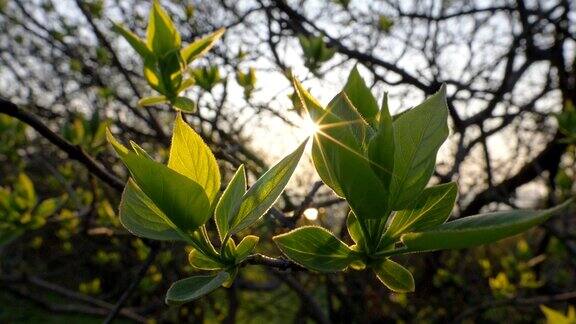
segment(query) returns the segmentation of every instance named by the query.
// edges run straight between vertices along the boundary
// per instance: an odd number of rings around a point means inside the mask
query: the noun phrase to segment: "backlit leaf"
[[[245,194],[237,214],[230,223],[230,233],[236,233],[246,228],[252,224],[265,214],[272,206],[283,191],[291,177],[301,157],[305,147],[306,142],[302,142],[297,149],[283,159],[270,169],[255,182]]]
[[[218,288],[229,278],[229,273],[222,271],[216,275],[198,276],[191,277],[174,282],[169,289],[166,296],[166,303],[170,305],[178,305],[195,300],[213,291]]]
[[[558,213],[570,204],[571,200],[560,205],[546,210],[537,211],[521,210],[505,211],[464,217],[444,224],[430,230],[421,232],[409,233],[402,235],[401,240],[405,244],[409,251],[429,251],[445,249],[458,249],[470,247],[497,241],[504,238],[518,234],[530,228],[543,222],[553,215]]]
[[[408,292],[412,292],[415,290],[415,286],[414,279],[410,271],[401,265],[389,259],[384,259],[381,264],[374,268],[375,273],[376,273],[379,280],[387,287],[392,291],[401,293]]]
[[[238,169],[222,195],[215,209],[215,220],[218,232],[221,240],[228,234],[229,226],[237,213],[246,190],[246,174],[243,164]]]
[[[401,210],[413,204],[420,193],[427,184],[434,170],[438,150],[447,137],[449,132],[447,123],[448,111],[445,98],[446,92],[444,85],[440,90],[421,104],[403,114],[393,123],[394,131],[394,169],[391,187],[391,200],[394,210]]]
[[[290,232],[276,236],[273,238],[280,249],[289,259],[311,270],[322,272],[334,272],[344,270],[354,259],[353,254],[349,247],[324,228],[312,226],[304,226]]]
[[[199,135],[183,120],[182,116],[179,112],[176,117],[173,133],[168,164],[169,168],[185,176],[201,186],[204,190],[209,202],[214,200],[220,189],[220,174],[218,165],[214,156],[210,149]]]

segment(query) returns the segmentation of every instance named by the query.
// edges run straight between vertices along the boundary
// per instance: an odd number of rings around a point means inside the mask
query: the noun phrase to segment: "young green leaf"
[[[191,266],[197,269],[202,270],[218,270],[223,268],[224,266],[215,260],[205,255],[201,252],[195,249],[192,249],[188,257],[189,262]]]
[[[166,97],[161,95],[159,96],[151,96],[143,98],[138,101],[138,105],[141,107],[152,106],[162,104],[167,102],[168,101]]]
[[[119,208],[119,218],[121,223],[128,231],[137,236],[157,240],[181,240],[183,239],[175,228],[175,226],[153,202],[141,190],[132,179],[129,179],[123,193]]]
[[[153,59],[154,55],[145,42],[136,35],[126,28],[120,24],[114,24],[113,29],[115,32],[119,34],[126,39],[126,40],[137,53],[142,57],[144,61]]]
[[[385,195],[389,197],[390,185],[392,180],[394,167],[394,132],[392,118],[389,111],[387,94],[385,94],[382,105],[382,107],[378,115],[378,125],[376,134],[370,139],[368,146],[368,155],[371,162],[370,165],[381,181],[385,190],[386,190]]]
[[[454,206],[458,191],[456,183],[452,182],[451,183],[443,184],[424,189],[413,208],[399,211],[395,213],[385,234],[385,237],[393,240],[403,233],[408,232],[417,232],[430,229],[442,224],[447,220]]]
[[[412,292],[415,290],[415,286],[414,279],[410,271],[401,265],[389,259],[384,259],[381,264],[374,268],[374,270],[379,280],[387,287],[391,290],[395,292],[403,293],[408,292]]]
[[[189,64],[196,59],[202,56],[211,49],[220,38],[221,38],[225,31],[225,28],[220,28],[214,32],[202,38],[195,41],[187,46],[181,50],[181,55],[184,61]]]
[[[312,226],[304,226],[284,234],[276,236],[273,239],[283,254],[293,261],[311,270],[322,272],[336,272],[344,269],[354,260],[353,253],[349,247],[324,228]]]
[[[354,106],[366,121],[374,125],[378,111],[378,105],[370,90],[366,85],[363,79],[355,66],[350,73],[346,84],[343,90]]]
[[[252,224],[265,214],[273,205],[284,189],[292,175],[303,153],[306,144],[306,140],[293,152],[284,158],[258,179],[245,194],[237,214],[229,223],[229,233],[236,233],[246,228]]]
[[[358,246],[363,247],[365,246],[365,242],[363,236],[362,230],[357,218],[353,211],[351,210],[348,214],[347,221],[346,226],[347,224],[347,229],[349,234],[352,239]]]
[[[383,188],[381,183],[370,167],[370,163],[364,155],[352,133],[345,123],[340,122],[335,124],[321,124],[321,130],[314,138],[312,152],[315,166],[327,170],[331,180],[338,184],[339,188],[358,218],[362,221],[369,218],[380,219],[387,214],[388,207]]]
[[[205,223],[210,216],[211,212],[211,205],[203,189],[198,183],[163,165],[152,160],[147,156],[137,154],[128,150],[113,138],[109,130],[107,134],[108,139],[120,156],[123,161],[131,172],[136,182],[141,189],[168,218],[182,231],[193,231]]]
[[[173,103],[174,107],[180,110],[187,112],[193,112],[196,110],[196,106],[195,102],[190,99],[186,97],[185,97],[180,96],[175,99]]]
[[[394,173],[391,184],[391,201],[394,210],[400,210],[410,206],[415,200],[428,182],[434,169],[438,150],[447,137],[449,132],[447,123],[448,111],[446,103],[446,89],[443,85],[440,90],[421,104],[405,113],[394,122]]]
[[[182,116],[179,112],[176,117],[173,133],[168,164],[169,168],[185,176],[200,185],[204,190],[209,202],[213,202],[220,189],[220,174],[218,165],[214,156],[209,148],[198,134],[183,120]]]
[[[151,49],[155,56],[159,58],[174,50],[179,50],[181,45],[181,38],[172,21],[168,15],[160,5],[158,0],[154,0],[152,8],[150,12],[147,33],[147,47]]]
[[[362,115],[358,112],[345,93],[341,92],[331,100],[326,109],[326,113],[332,113],[339,118],[344,125],[351,131],[360,145],[363,146],[366,141],[367,137],[372,136],[373,130],[368,124]],[[362,147],[363,151],[364,147]]]
[[[569,205],[573,201],[569,200],[562,204],[552,208],[540,211],[518,210],[498,212],[465,217],[446,223],[428,231],[409,233],[402,235],[401,239],[409,251],[431,251],[445,249],[460,249],[479,245],[497,241],[504,238],[518,234],[530,228],[543,222],[553,215],[558,213]]]
[[[44,200],[35,208],[34,213],[36,217],[46,218],[52,215],[57,211],[60,206],[62,202],[62,199],[54,198],[49,198],[51,199],[46,199]]]
[[[222,271],[216,275],[198,276],[191,277],[174,282],[169,289],[166,296],[166,303],[170,305],[178,305],[195,300],[213,291],[218,288],[229,278],[229,273]]]
[[[306,110],[310,118],[318,125],[328,125],[341,123],[341,120],[330,112],[325,110],[318,102],[301,84],[298,80],[293,79],[295,93],[297,96],[301,106]],[[316,169],[323,182],[335,192],[338,196],[343,197],[344,195],[335,175],[327,167],[325,161],[325,157],[322,152],[318,147],[313,145],[312,152],[312,158]]]
[[[236,262],[240,262],[250,255],[254,249],[259,240],[259,237],[252,235],[246,235],[238,245],[235,250],[235,256]]]
[[[238,169],[219,200],[215,210],[215,221],[219,235],[222,241],[228,233],[230,223],[237,213],[241,203],[242,203],[242,198],[246,191],[246,175],[244,165],[240,165]]]

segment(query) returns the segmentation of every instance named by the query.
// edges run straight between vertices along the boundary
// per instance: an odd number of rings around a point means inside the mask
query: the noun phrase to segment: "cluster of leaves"
[[[567,315],[565,315],[561,312],[542,305],[541,307],[540,307],[546,318],[546,324],[572,324],[576,323],[576,309],[572,305],[568,307]]]
[[[544,221],[565,205],[543,211],[511,211],[472,216],[446,223],[453,208],[457,194],[457,185],[452,182],[426,188],[434,169],[438,150],[448,136],[447,109],[444,86],[421,104],[396,116],[390,116],[386,96],[379,110],[376,100],[354,67],[343,90],[325,108],[305,90],[299,82],[295,81],[295,88],[303,106],[319,129],[313,140],[312,157],[317,171],[322,179],[337,195],[346,199],[351,209],[347,221],[347,229],[355,244],[349,246],[321,227],[303,227],[274,238],[282,252],[291,259],[309,269],[324,272],[342,271],[349,266],[355,269],[372,268],[380,280],[391,290],[401,292],[414,291],[414,281],[411,272],[388,257],[398,254],[447,249],[458,249],[489,243],[521,232]]]
[[[8,162],[8,164],[18,164],[20,158],[18,155],[18,151],[16,148],[24,144],[26,140],[25,133],[25,125],[14,118],[4,115],[0,115],[0,156],[5,158],[5,160],[0,160],[0,162],[4,163]]]
[[[79,145],[93,154],[97,153],[104,148],[105,140],[106,123],[101,120],[98,112],[96,110],[88,120],[83,115],[77,115],[73,116],[71,121],[65,124],[62,129],[62,135],[66,140],[75,145]]]
[[[19,174],[12,187],[0,187],[0,246],[7,244],[21,235],[27,230],[40,228],[46,223],[46,219],[57,211],[64,198],[51,198],[40,201],[37,195],[33,183],[25,173]]]
[[[125,187],[119,209],[121,223],[133,234],[155,240],[175,240],[184,241],[194,247],[189,256],[190,264],[197,269],[217,272],[211,275],[191,277],[174,283],[167,295],[167,303],[182,303],[196,298],[222,285],[230,285],[236,274],[238,265],[251,254],[259,238],[252,235],[245,236],[237,245],[232,237],[255,223],[275,202],[285,187],[297,165],[305,147],[305,142],[265,173],[247,190],[245,168],[241,165],[221,196],[219,196],[221,178],[217,162],[212,153],[200,137],[182,118],[178,112],[175,123],[169,157],[167,166],[153,160],[141,147],[132,142],[130,150],[115,140],[108,131],[108,138],[131,173],[131,178]],[[214,216],[221,248],[215,249],[206,229],[206,223]]]
[[[256,85],[256,78],[255,69],[251,67],[245,73],[240,70],[239,69],[236,73],[236,80],[239,85],[244,89],[244,96],[247,100],[251,97]]]
[[[206,53],[224,33],[224,29],[220,29],[211,34],[196,41],[182,48],[181,37],[170,17],[161,7],[158,0],[155,0],[150,13],[145,41],[120,24],[115,25],[115,31],[122,35],[142,58],[144,62],[144,75],[150,86],[162,95],[143,98],[138,102],[142,106],[156,105],[169,102],[175,108],[185,111],[193,111],[196,105],[189,98],[179,95],[184,91],[195,84],[194,76],[185,77],[188,67],[192,62]]]
[[[396,292],[414,291],[414,280],[410,271],[389,258],[398,254],[446,249],[458,249],[492,242],[521,232],[544,221],[567,204],[543,211],[512,211],[472,216],[446,223],[456,199],[457,187],[454,182],[426,188],[434,170],[437,152],[448,135],[445,87],[419,105],[396,116],[391,116],[385,96],[381,108],[355,67],[342,91],[325,108],[295,79],[294,86],[299,104],[319,127],[319,132],[313,137],[312,156],[316,169],[323,181],[339,196],[345,198],[351,209],[347,219],[347,230],[355,243],[348,245],[321,227],[305,226],[273,238],[277,245],[288,258],[310,270],[324,272],[371,268],[386,286]],[[193,248],[189,254],[190,266],[210,274],[191,277],[175,282],[168,291],[166,301],[171,304],[179,304],[193,300],[222,286],[230,286],[241,263],[251,254],[259,240],[257,236],[247,235],[236,244],[237,237],[266,213],[279,197],[295,169],[303,153],[305,142],[265,173],[247,190],[246,172],[242,164],[221,195],[219,167],[214,156],[202,139],[184,120],[179,111],[175,121],[167,166],[158,162],[133,141],[128,149],[107,132],[108,139],[132,175],[124,190],[119,209],[121,224],[134,234],[148,239],[184,241]],[[190,79],[183,80],[183,71],[187,64],[210,48],[223,31],[218,32],[181,49],[180,37],[166,13],[155,0],[150,16],[146,44],[121,26],[116,27],[145,60],[144,74],[151,86],[164,96],[143,99],[145,104],[167,101],[182,110],[189,110],[188,99],[178,94],[199,79],[208,92],[218,80],[217,69],[203,70]],[[300,41],[307,58],[307,65],[313,71],[335,54],[321,39],[300,37]],[[216,225],[219,245],[215,247],[205,224],[213,217]],[[246,89],[254,86],[255,76],[250,72],[238,79],[238,83]]]
[[[298,37],[302,50],[304,54],[304,61],[305,65],[311,72],[316,74],[324,63],[330,60],[336,53],[336,49],[330,47],[326,44],[321,36],[306,36],[302,35]]]

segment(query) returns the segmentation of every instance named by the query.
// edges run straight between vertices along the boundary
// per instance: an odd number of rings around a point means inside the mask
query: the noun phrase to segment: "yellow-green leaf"
[[[187,46],[181,50],[181,55],[184,61],[189,64],[196,59],[202,56],[212,48],[225,32],[225,28],[221,28],[216,31],[202,38],[195,41]]]
[[[150,12],[147,33],[147,45],[157,57],[161,57],[174,50],[179,50],[181,43],[181,38],[172,21],[164,9],[160,5],[158,0],[154,0],[152,8]]]
[[[210,149],[199,135],[183,120],[182,116],[179,112],[176,117],[172,140],[168,165],[170,169],[174,170],[192,180],[201,186],[204,190],[209,201],[213,202],[220,189],[220,174],[218,165],[215,158]]]

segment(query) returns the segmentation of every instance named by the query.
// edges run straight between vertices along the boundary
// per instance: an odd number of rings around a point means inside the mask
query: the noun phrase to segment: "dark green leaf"
[[[415,286],[414,279],[410,271],[401,265],[393,261],[385,258],[381,264],[374,268],[375,273],[376,273],[379,280],[387,287],[392,291],[401,293],[408,292],[412,292],[415,290]]]
[[[244,195],[246,191],[246,177],[244,165],[241,165],[238,169],[222,195],[215,209],[215,220],[218,232],[221,240],[225,238],[228,233],[229,227],[231,222],[237,214]]]
[[[177,97],[173,103],[174,107],[180,110],[187,112],[193,112],[196,110],[196,106],[195,102],[188,98],[184,97]]]
[[[518,234],[525,231],[530,228],[543,222],[553,215],[558,213],[569,205],[573,201],[569,200],[562,204],[549,209],[540,211],[520,210],[506,211],[470,216],[446,223],[428,231],[421,232],[409,233],[402,235],[401,239],[409,251],[429,251],[445,249],[458,249],[470,247],[497,241],[504,238]]]
[[[334,272],[344,270],[354,259],[353,254],[349,247],[324,228],[311,226],[305,226],[284,234],[278,235],[273,238],[277,245],[284,254],[293,261],[309,269],[321,272]]]
[[[240,262],[250,255],[256,246],[259,240],[259,237],[252,235],[247,235],[247,236],[243,238],[241,242],[238,245],[235,250],[235,256],[236,262]]]
[[[384,195],[388,197],[389,195],[391,181],[393,176],[394,162],[394,132],[392,119],[389,111],[387,94],[385,94],[383,100],[382,107],[378,115],[378,125],[376,134],[370,139],[368,146],[368,153],[371,163],[370,165],[381,181],[385,190]]]
[[[229,274],[223,271],[214,276],[196,276],[187,278],[173,283],[169,289],[166,296],[166,303],[170,305],[178,305],[195,300],[213,291],[218,288],[229,278]]]
[[[359,73],[356,66],[350,72],[346,85],[343,90],[354,106],[363,117],[367,121],[372,124],[374,123],[378,112],[378,105],[370,90],[366,85],[363,79]]]
[[[307,142],[303,142],[297,149],[279,162],[258,179],[249,189],[245,194],[237,214],[229,223],[230,233],[236,233],[246,228],[252,224],[265,214],[272,206],[283,191],[291,177],[301,157]]]
[[[447,122],[448,112],[445,95],[446,91],[444,85],[440,90],[421,104],[405,113],[394,122],[394,168],[391,186],[391,201],[394,210],[401,210],[413,204],[430,179],[434,169],[438,150],[447,137],[449,132]]]
[[[448,219],[455,203],[458,191],[456,183],[453,182],[435,186],[425,189],[414,206],[410,209],[398,211],[394,215],[392,219],[385,235],[389,239],[393,240],[403,233],[410,232],[417,232],[430,229],[442,224]]]
[[[119,215],[120,221],[125,228],[133,234],[138,236],[156,240],[181,240],[183,239],[175,228],[176,227],[152,201],[138,187],[132,179],[129,179],[123,193],[119,208]]]
[[[215,270],[222,269],[224,266],[217,261],[205,255],[201,252],[195,249],[192,249],[188,257],[189,262],[191,266],[197,269],[202,270]]]

